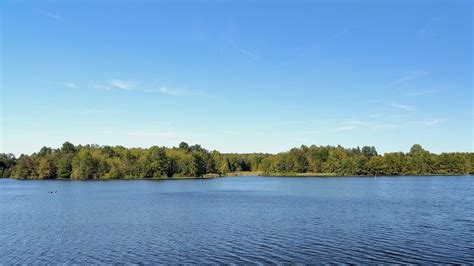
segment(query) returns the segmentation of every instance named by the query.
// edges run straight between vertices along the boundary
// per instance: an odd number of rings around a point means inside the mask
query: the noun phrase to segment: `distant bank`
[[[303,146],[276,154],[252,153],[243,154],[209,151],[198,145],[189,145],[183,141],[178,147],[169,148],[154,146],[147,148],[127,148],[120,146],[77,145],[66,142],[59,148],[44,147],[38,152],[28,155],[21,154],[17,159],[13,154],[0,153],[0,176],[22,179],[166,179],[211,178],[236,175],[289,176],[321,176],[325,177],[338,176],[427,175],[463,175],[474,174],[474,152],[456,152],[436,154],[429,152],[416,143],[408,153],[400,152],[379,154],[373,146],[346,148],[339,146]]]

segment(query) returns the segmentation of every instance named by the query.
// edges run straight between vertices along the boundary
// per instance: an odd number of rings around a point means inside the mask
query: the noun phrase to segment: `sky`
[[[279,152],[303,145],[341,145],[347,147],[374,145],[379,152],[408,151],[415,142],[432,152],[473,151],[473,1],[438,1],[427,1],[175,1],[88,1],[81,3],[74,1],[4,1],[0,4],[1,88],[1,133],[0,151],[18,154],[38,151],[42,146],[59,147],[65,140],[77,144],[121,145],[127,147],[176,146],[182,141],[225,152]]]

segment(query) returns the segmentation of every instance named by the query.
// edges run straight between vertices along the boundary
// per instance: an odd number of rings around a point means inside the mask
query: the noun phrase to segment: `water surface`
[[[389,177],[369,178],[353,177],[329,178],[231,177],[208,180],[151,181],[27,181],[0,179],[0,263],[113,263],[117,262],[136,263],[278,263],[293,262],[310,263],[343,262],[366,263],[372,262],[407,263],[474,263],[474,176],[451,177]]]

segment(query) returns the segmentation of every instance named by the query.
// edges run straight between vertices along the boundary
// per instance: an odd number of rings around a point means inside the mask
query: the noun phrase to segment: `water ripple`
[[[285,264],[344,263],[367,264],[385,263],[404,264],[474,264],[474,217],[472,192],[474,187],[471,177],[388,177],[375,185],[373,179],[340,178],[336,179],[298,179],[247,177],[218,179],[207,182],[181,181],[168,182],[122,181],[100,182],[20,182],[13,180],[0,180],[0,264],[60,264],[110,264],[121,263],[144,264]],[[45,193],[52,187],[60,193],[52,196]]]

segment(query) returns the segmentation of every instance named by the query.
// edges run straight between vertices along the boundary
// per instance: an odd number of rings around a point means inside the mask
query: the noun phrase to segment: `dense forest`
[[[413,145],[408,153],[398,152],[379,155],[374,147],[367,146],[348,149],[340,146],[302,146],[283,153],[273,154],[254,153],[250,154],[228,154],[207,150],[198,145],[189,145],[183,141],[178,147],[169,148],[154,146],[147,149],[141,148],[127,148],[120,146],[76,145],[66,142],[58,149],[44,147],[38,152],[31,155],[22,154],[17,158],[12,154],[0,154],[0,176],[24,179],[131,179],[195,177],[207,177],[252,171],[267,175],[429,175],[461,175],[474,173],[474,153],[448,153],[434,154],[424,150],[419,144]]]

